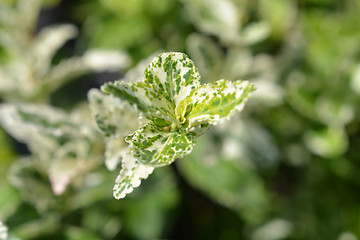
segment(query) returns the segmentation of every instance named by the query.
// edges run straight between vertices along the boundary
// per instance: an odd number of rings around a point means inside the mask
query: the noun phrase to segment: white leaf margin
[[[140,186],[142,180],[147,178],[153,171],[154,167],[146,165],[141,163],[128,152],[123,154],[122,161],[122,168],[118,176],[115,181],[115,185],[113,189],[113,196],[117,199],[122,199],[128,194],[132,192],[134,188]]]

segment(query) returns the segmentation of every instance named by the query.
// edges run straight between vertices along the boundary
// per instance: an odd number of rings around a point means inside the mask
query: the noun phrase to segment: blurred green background
[[[204,83],[222,79],[251,81],[257,85],[257,90],[243,112],[230,121],[212,129],[198,140],[193,153],[186,158],[177,160],[172,166],[158,169],[125,199],[115,200],[112,196],[112,188],[119,168],[114,172],[108,171],[103,163],[103,143],[96,133],[80,135],[73,131],[56,147],[47,149],[39,139],[47,128],[60,128],[58,124],[39,121],[34,125],[9,125],[6,120],[10,115],[1,115],[3,128],[0,132],[0,219],[8,228],[8,239],[67,239],[76,240],[99,239],[158,239],[331,240],[360,240],[360,111],[360,1],[356,0],[54,0],[0,0],[0,104],[39,104],[62,110],[63,122],[70,121],[65,114],[80,113],[82,120],[71,126],[92,126],[92,121],[87,112],[87,91],[107,81],[118,80],[155,53],[166,51],[179,51],[188,54],[200,71]],[[86,166],[61,195],[54,195],[51,185],[52,172],[48,168],[59,154],[58,149],[68,143],[72,145],[74,141],[90,145],[82,160]],[[86,57],[89,49],[121,52],[124,60],[112,67],[108,57],[104,66],[100,67],[101,61],[89,66]],[[63,23],[73,25],[60,36],[61,41],[55,44],[57,37],[41,43],[42,30]],[[70,159],[78,161],[80,155],[78,151]],[[36,112],[28,117],[44,116]]]

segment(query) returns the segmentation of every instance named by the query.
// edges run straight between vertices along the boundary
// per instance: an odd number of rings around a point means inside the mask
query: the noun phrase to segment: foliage
[[[192,61],[185,54],[173,52],[161,54],[153,60],[145,70],[143,81],[106,83],[101,89],[105,93],[126,101],[137,108],[149,122],[125,138],[125,142],[129,143],[132,156],[123,158],[122,169],[114,187],[114,196],[121,199],[135,187],[140,186],[140,180],[145,178],[152,173],[154,167],[159,167],[169,165],[177,159],[186,156],[193,150],[196,138],[205,132],[209,126],[223,121],[242,109],[246,100],[255,87],[247,82],[238,81],[234,82],[220,80],[212,84],[200,85],[200,76]],[[105,124],[106,118],[115,118],[110,115],[97,121],[100,128],[107,135],[117,134],[118,128],[112,124]],[[125,116],[122,111],[113,111],[114,115]],[[115,108],[107,103],[107,108]]]
[[[120,52],[110,52],[102,50],[91,50],[87,52],[81,57],[74,57],[61,61],[55,66],[52,65],[52,59],[58,50],[63,44],[77,35],[77,30],[75,26],[68,24],[63,24],[45,27],[35,37],[33,34],[36,23],[38,11],[41,5],[41,0],[33,0],[27,1],[23,0],[18,2],[15,8],[3,3],[1,4],[0,19],[1,34],[0,35],[0,45],[4,51],[6,58],[0,69],[0,93],[4,99],[12,101],[18,101],[43,102],[48,101],[49,95],[66,83],[76,77],[91,71],[101,71],[115,69],[128,65],[129,60],[127,54]]]
[[[173,239],[317,240],[355,240],[360,238],[359,217],[359,100],[360,86],[359,17],[360,5],[358,0],[333,1],[329,0],[173,0],[80,0],[76,1],[40,0],[2,0],[0,7],[0,156],[0,229],[7,229],[8,239]],[[204,108],[195,105],[195,93],[208,95],[223,84],[235,88],[243,86],[237,79],[245,79],[257,88],[244,110],[213,128],[209,126],[218,119],[198,115]],[[172,52],[172,57],[186,56],[175,52],[183,52],[193,60],[184,61],[196,65],[195,90],[179,88],[179,93],[166,91],[166,78],[159,78],[162,89],[151,76],[165,75],[152,60],[162,52]],[[191,153],[178,152],[175,157],[165,158],[161,151],[161,139],[178,139]],[[133,181],[118,197],[134,191],[123,199],[115,200],[111,195],[114,179],[121,185],[126,177]],[[144,138],[156,141],[156,161],[151,162],[146,145],[141,145]],[[162,97],[154,101],[145,91]],[[97,89],[105,83],[103,89],[108,95]]]

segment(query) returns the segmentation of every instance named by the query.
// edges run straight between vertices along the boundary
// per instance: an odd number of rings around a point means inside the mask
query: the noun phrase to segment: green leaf
[[[255,86],[245,81],[238,81],[234,82],[223,80],[216,81],[217,82],[201,86],[199,90],[194,92],[189,98],[191,99],[192,108],[188,115],[184,117],[188,118],[190,127],[205,123],[216,124],[228,118],[233,114],[242,110],[246,101],[248,98],[251,92],[255,90]],[[178,107],[184,108],[183,104]],[[189,101],[187,98],[183,101]]]
[[[20,197],[18,189],[17,189],[12,185],[7,180],[2,180],[0,183],[0,195],[5,197],[0,198],[0,219],[3,220],[7,219],[12,216],[13,216],[16,211],[20,206],[24,200]],[[7,173],[5,176],[9,177],[9,174]]]
[[[35,165],[46,170],[46,174],[50,179],[53,191],[58,195],[63,193],[70,182],[78,176],[96,167],[100,164],[100,154],[102,154],[102,141],[95,129],[85,117],[80,114],[68,114],[58,109],[46,105],[24,104],[2,104],[0,107],[0,122],[9,133],[18,140],[27,144],[33,155]]]
[[[156,127],[149,123],[143,126],[136,131],[131,135],[129,135],[126,139],[130,146],[133,156],[143,163],[152,166],[157,167],[169,165],[177,159],[182,157],[188,154],[192,151],[194,144],[194,138],[193,134],[186,134],[180,131],[168,132],[160,129]]]

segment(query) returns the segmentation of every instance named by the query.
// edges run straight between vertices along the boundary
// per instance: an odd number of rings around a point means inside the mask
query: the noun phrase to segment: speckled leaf
[[[95,118],[98,127],[103,133],[107,137],[124,137],[136,130],[139,126],[138,117],[139,113],[128,104],[120,99],[110,95],[106,95],[102,93],[96,89],[91,89],[88,93],[89,105],[92,113]]]
[[[2,104],[0,107],[0,122],[4,128],[6,130],[15,138],[19,141],[27,143],[31,151],[39,155],[43,158],[48,158],[50,153],[55,152],[64,141],[68,141],[75,136],[76,129],[80,130],[77,125],[69,117],[66,113],[61,110],[44,105],[26,104]]]
[[[198,91],[194,91],[191,96],[187,97],[191,99],[191,109],[185,117],[188,119],[190,128],[201,124],[208,123],[214,125],[230,117],[234,113],[242,110],[246,101],[251,93],[255,90],[255,86],[245,81],[238,81],[234,82],[223,80],[216,81],[217,82],[201,86]],[[185,108],[180,103],[179,108]],[[185,98],[184,102],[189,100]]]
[[[107,83],[101,88],[104,93],[113,95],[127,101],[132,104],[136,105],[138,109],[144,113],[147,118],[153,121],[155,125],[160,127],[169,125],[176,120],[175,113],[175,107],[186,97],[190,94],[192,90],[200,87],[200,77],[198,72],[193,63],[185,54],[181,53],[170,52],[161,54],[152,61],[149,66],[145,69],[143,81],[129,83],[123,82]]]
[[[154,167],[140,163],[140,162],[128,153],[123,157],[122,164],[122,168],[115,182],[115,185],[113,189],[113,194],[116,199],[120,199],[125,197],[127,193],[128,194],[132,192],[134,188],[138,187],[140,184],[142,179],[146,179],[153,171]]]
[[[61,110],[47,105],[25,104],[2,104],[0,107],[0,122],[4,128],[6,130],[19,141],[27,143],[32,153],[38,154],[42,158],[48,158],[57,151],[58,151],[60,147],[69,142],[75,141],[79,139],[83,140],[91,148],[92,142],[96,140],[98,136],[95,130],[85,121],[80,116],[68,114]]]
[[[192,61],[188,58],[186,54],[175,52],[170,52],[161,54],[152,61],[149,66],[145,69],[144,76],[145,77],[144,82],[149,84],[153,84],[154,89],[154,93],[165,98],[167,100],[176,106],[183,99],[190,94],[191,91],[196,88],[200,85],[200,76],[198,71],[195,67]]]
[[[153,167],[159,167],[169,165],[177,159],[183,157],[192,152],[195,142],[195,138],[205,133],[211,124],[215,124],[230,117],[234,113],[241,110],[250,93],[255,90],[255,86],[245,81],[234,82],[223,80],[201,86],[199,74],[192,61],[183,53],[170,52],[161,54],[153,60],[145,70],[143,81],[133,82],[118,82],[106,84],[100,89],[105,93],[128,102],[142,112],[146,118],[150,121],[124,139],[129,144],[132,157],[140,164]],[[114,189],[114,197],[121,198],[131,191],[134,185],[132,182],[133,174],[125,164]],[[136,183],[140,184],[138,177]]]
[[[149,123],[143,126],[136,131],[131,135],[127,136],[126,140],[130,145],[133,156],[143,163],[152,166],[157,167],[169,165],[177,159],[182,157],[188,154],[192,151],[194,144],[194,138],[193,134],[189,133],[187,134],[181,131],[169,132],[158,128]]]
[[[123,82],[115,82],[113,83],[108,83],[102,86],[101,89],[105,94],[110,94],[121,99],[126,101],[135,106],[149,119],[153,121],[157,126],[166,126],[170,124],[173,119],[175,119],[174,112],[174,105],[157,93],[154,92],[154,85],[141,82],[133,82],[129,83]]]
[[[72,112],[75,114],[68,114],[59,109],[54,108],[46,105],[26,104],[2,104],[0,107],[0,124],[16,139],[27,144],[32,154],[42,168],[46,169],[50,179],[54,193],[59,195],[64,192],[68,184],[77,176],[99,165],[100,161],[100,153],[102,153],[102,140],[95,129],[80,112]]]

